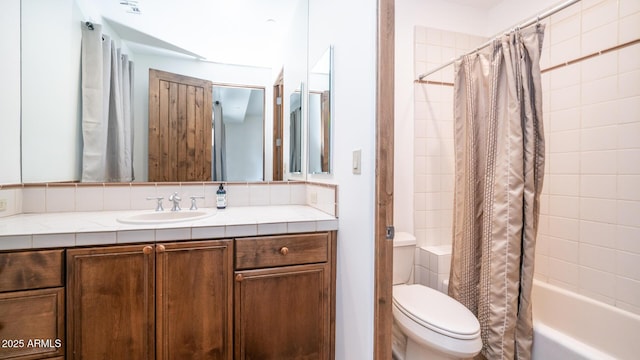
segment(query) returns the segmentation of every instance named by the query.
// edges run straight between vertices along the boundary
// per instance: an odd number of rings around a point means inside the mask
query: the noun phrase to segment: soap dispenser
[[[226,191],[223,186],[222,182],[219,186],[218,190],[216,192],[216,203],[217,209],[225,209],[227,204],[227,198]]]

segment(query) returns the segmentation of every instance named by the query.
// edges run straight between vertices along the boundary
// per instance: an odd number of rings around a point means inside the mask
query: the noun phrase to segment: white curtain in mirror
[[[223,121],[223,109],[221,104],[219,101],[215,101],[213,105],[213,128],[212,161],[212,181],[227,181],[226,166],[226,152],[225,129],[225,125]]]
[[[302,154],[301,156],[302,142],[302,110],[299,105],[290,112],[290,173],[300,173],[302,170],[301,166],[301,162]]]
[[[83,23],[82,28],[82,131],[83,138],[82,182],[125,182],[134,180],[133,167],[133,131],[132,112],[133,63],[121,51],[107,35],[101,33],[102,26],[98,24]]]

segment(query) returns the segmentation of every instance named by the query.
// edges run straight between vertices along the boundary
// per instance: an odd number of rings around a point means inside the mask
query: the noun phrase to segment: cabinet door
[[[64,287],[47,289],[4,293],[0,293],[0,353],[0,359],[40,359],[64,355]]]
[[[163,244],[158,244],[156,248],[156,307],[157,359],[232,359],[232,264],[233,260],[232,241],[227,240]]]
[[[67,359],[154,359],[154,329],[153,319],[155,311],[154,306],[154,251],[152,245],[133,245],[83,249],[71,249],[67,251],[67,281],[68,286],[67,305],[67,350]]]
[[[330,337],[331,333],[330,322],[330,278],[329,263],[298,266],[292,266],[259,270],[237,271],[235,277],[235,359],[281,360],[292,359],[329,359],[331,350]]]

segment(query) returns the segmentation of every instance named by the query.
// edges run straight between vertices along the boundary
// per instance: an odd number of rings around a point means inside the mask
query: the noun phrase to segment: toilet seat
[[[464,340],[471,340],[479,338],[480,334],[480,329],[479,322],[470,310],[460,303],[446,295],[431,288],[421,285],[404,285],[397,285],[393,287],[393,302],[397,309],[405,315],[420,325],[435,332],[455,339]]]

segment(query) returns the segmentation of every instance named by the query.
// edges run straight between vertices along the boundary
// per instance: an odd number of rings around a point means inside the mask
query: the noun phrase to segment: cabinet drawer
[[[236,239],[235,247],[236,251],[236,269],[246,269],[292,265],[326,262],[328,258],[329,233],[319,233],[317,234],[306,234],[275,236],[245,238],[243,239]]]
[[[0,292],[64,286],[63,269],[63,250],[42,250],[40,251],[32,251],[0,253]]]
[[[0,294],[0,338],[3,342],[0,347],[0,359],[38,359],[55,357],[64,355],[64,288],[52,288],[54,289],[33,290]]]

